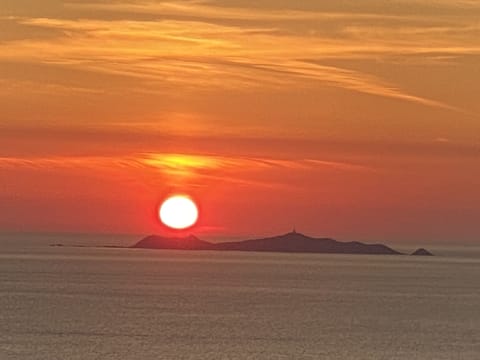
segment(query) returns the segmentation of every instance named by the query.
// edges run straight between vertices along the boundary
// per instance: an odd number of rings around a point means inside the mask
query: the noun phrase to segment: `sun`
[[[168,198],[161,204],[159,211],[159,216],[162,223],[167,226],[173,229],[180,230],[186,229],[193,226],[197,222],[199,214],[198,208],[194,201],[190,197],[183,195],[176,195]]]

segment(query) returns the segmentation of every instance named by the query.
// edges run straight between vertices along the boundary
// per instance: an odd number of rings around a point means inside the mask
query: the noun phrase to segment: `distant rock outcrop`
[[[427,250],[423,248],[419,248],[410,255],[415,256],[433,256],[433,254]]]
[[[266,238],[232,242],[212,243],[198,239],[194,236],[183,237],[165,237],[152,235],[145,238],[131,247],[136,248],[161,249],[195,250],[239,251],[274,252],[305,253],[357,254],[374,254],[397,255],[401,253],[386,246],[381,244],[366,244],[358,242],[341,242],[327,238],[312,238],[294,231],[283,235]]]
[[[199,239],[195,236],[191,235],[187,237],[164,237],[152,235],[143,239],[131,247],[136,248],[159,249],[167,249],[190,250],[207,250],[211,249],[213,244]]]

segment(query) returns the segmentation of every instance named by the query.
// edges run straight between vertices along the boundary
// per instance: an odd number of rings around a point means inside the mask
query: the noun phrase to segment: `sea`
[[[90,247],[97,245],[131,245],[138,239],[131,236],[105,236],[30,234],[0,234],[0,360],[35,359],[43,360],[108,359],[352,359],[430,359],[435,360],[480,359],[480,247],[429,246],[436,257],[258,253],[195,251],[173,251]],[[79,245],[88,247],[54,246],[50,244]]]

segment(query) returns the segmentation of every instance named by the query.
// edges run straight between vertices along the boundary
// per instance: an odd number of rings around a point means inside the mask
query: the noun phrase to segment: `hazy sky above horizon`
[[[193,196],[202,210],[196,232],[203,236],[266,235],[290,230],[293,225],[308,234],[354,240],[472,242],[480,240],[480,59],[480,1],[469,0],[315,1],[271,0],[249,1],[33,0],[1,0],[0,9],[0,231],[50,231],[155,233],[161,230],[155,215],[159,202],[169,194],[179,192]]]

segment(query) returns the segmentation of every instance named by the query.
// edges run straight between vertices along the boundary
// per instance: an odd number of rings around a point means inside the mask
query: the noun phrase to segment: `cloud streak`
[[[258,171],[275,169],[294,169],[298,170],[327,169],[346,171],[370,171],[371,169],[365,166],[351,163],[313,159],[280,159],[253,157],[231,157],[212,155],[203,155],[168,153],[144,153],[130,156],[89,156],[15,157],[0,157],[0,168],[9,169],[20,168],[43,169],[68,168],[129,168],[158,170],[166,174],[193,176],[205,171],[212,172],[219,170],[248,171]]]
[[[188,1],[184,2],[138,2],[68,3],[72,9],[136,12],[168,16],[162,20],[110,20],[88,19],[75,20],[44,18],[8,18],[25,26],[62,31],[61,37],[12,41],[0,45],[0,58],[9,61],[32,61],[140,79],[137,91],[156,92],[167,86],[179,86],[194,91],[224,88],[247,90],[254,88],[265,88],[281,90],[287,87],[299,87],[312,86],[311,81],[327,86],[439,108],[457,111],[455,107],[442,101],[418,95],[376,75],[343,67],[321,64],[322,60],[339,59],[386,58],[390,56],[406,56],[435,54],[445,56],[480,55],[480,46],[472,35],[479,31],[478,24],[458,24],[445,20],[445,25],[431,24],[414,16],[360,13],[342,13],[298,10],[252,11],[248,8],[228,8],[217,6],[209,2]],[[303,21],[315,20],[310,31],[297,33],[288,23],[295,20]],[[330,34],[324,31],[324,21],[334,21],[339,30]],[[214,19],[258,20],[258,22],[244,24],[221,22]],[[431,33],[447,35],[432,42]],[[393,25],[384,25],[391,17],[399,21]]]
[[[184,187],[195,188],[223,184],[232,184],[239,186],[256,187],[274,189],[292,189],[297,187],[281,177],[272,178],[271,174],[282,174],[293,171],[302,174],[310,174],[316,171],[331,173],[340,172],[369,172],[373,170],[363,165],[313,159],[300,159],[296,160],[249,157],[231,157],[211,155],[202,155],[163,153],[144,153],[132,156],[120,157],[85,156],[69,157],[0,157],[0,169],[14,171],[18,170],[53,171],[73,171],[84,176],[104,176],[111,177],[113,173],[116,179],[126,179],[139,181],[146,176],[150,185],[159,183],[163,186]]]
[[[78,9],[101,10],[113,12],[124,12],[154,15],[171,16],[184,16],[207,19],[247,20],[252,21],[287,21],[289,22],[296,21],[352,19],[362,19],[366,20],[379,19],[405,19],[405,16],[383,14],[365,13],[357,14],[345,12],[330,12],[308,11],[289,9],[263,9],[257,8],[253,12],[251,8],[243,7],[227,7],[217,6],[213,3],[209,1],[190,1],[163,1],[157,2],[147,1],[125,2],[106,2],[102,3],[90,2],[70,2],[66,4],[67,7]]]

